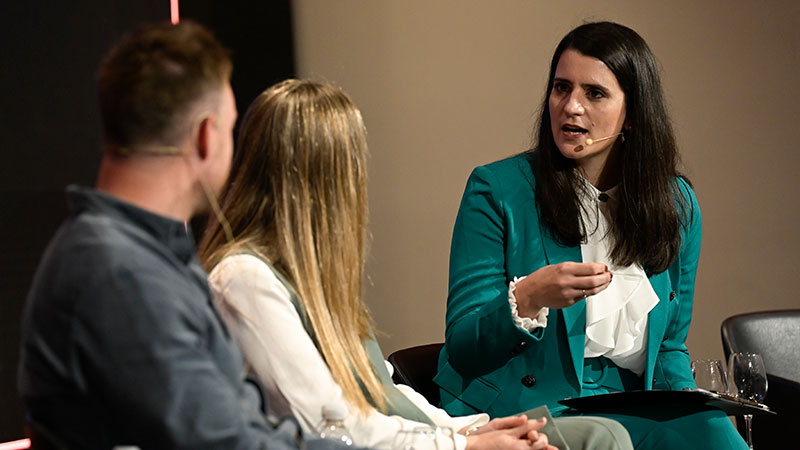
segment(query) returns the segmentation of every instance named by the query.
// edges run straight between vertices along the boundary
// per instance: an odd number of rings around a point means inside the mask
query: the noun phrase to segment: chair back
[[[728,318],[722,323],[721,330],[723,347],[726,359],[732,352],[749,352],[761,354],[768,374],[800,383],[800,309],[748,313],[736,315]]]
[[[389,355],[388,360],[394,367],[393,381],[397,384],[406,384],[422,395],[433,405],[438,406],[440,401],[439,387],[434,383],[433,379],[437,372],[438,359],[443,343],[436,343],[400,349]]]
[[[786,433],[800,422],[800,412],[796,406],[800,401],[800,341],[800,310],[779,310],[741,314],[730,317],[723,321],[721,328],[722,342],[726,360],[731,353],[740,352],[761,353],[767,373],[768,387],[765,402],[773,411],[777,412],[777,416],[754,416],[752,424],[754,447],[760,450],[786,449]],[[744,436],[745,425],[742,417],[737,417],[737,426]]]

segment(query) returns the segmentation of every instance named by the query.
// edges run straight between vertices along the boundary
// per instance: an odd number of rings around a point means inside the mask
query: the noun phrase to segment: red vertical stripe
[[[179,7],[178,0],[170,0],[171,16],[171,23],[176,25],[179,21]]]

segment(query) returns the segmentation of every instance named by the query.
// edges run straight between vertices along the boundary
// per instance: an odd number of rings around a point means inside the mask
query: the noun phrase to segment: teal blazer
[[[534,196],[535,181],[529,154],[525,153],[475,169],[468,180],[454,228],[450,259],[449,288],[446,318],[446,342],[441,352],[435,381],[440,387],[443,408],[454,416],[484,411],[494,417],[512,414],[545,404],[556,414],[564,409],[557,400],[591,394],[589,382],[584,380],[585,304],[582,300],[569,308],[550,310],[547,327],[529,333],[514,325],[508,301],[508,284],[516,276],[524,276],[546,265],[582,260],[580,247],[565,247],[556,242],[540,222]],[[682,246],[676,262],[666,271],[648,278],[660,301],[650,313],[646,346],[647,357],[642,383],[642,388],[676,390],[695,387],[690,367],[690,358],[685,343],[691,319],[695,277],[701,242],[701,215],[694,193],[685,180],[676,178],[678,190],[687,200],[686,225],[682,230]]]

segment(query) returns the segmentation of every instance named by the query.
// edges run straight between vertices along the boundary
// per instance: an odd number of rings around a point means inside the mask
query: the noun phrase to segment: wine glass
[[[692,361],[691,366],[694,379],[698,388],[713,392],[724,393],[728,393],[728,382],[723,364],[720,360],[701,359]]]
[[[740,398],[761,403],[763,403],[767,390],[767,380],[765,367],[761,355],[757,353],[732,353],[729,358],[729,366],[728,371],[730,388],[733,394]],[[750,449],[753,449],[752,434],[752,414],[744,414],[746,428],[747,442]]]

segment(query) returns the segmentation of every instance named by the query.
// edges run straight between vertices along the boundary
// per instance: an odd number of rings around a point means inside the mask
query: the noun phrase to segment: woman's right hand
[[[515,296],[517,300],[518,314],[522,317],[534,318],[543,307],[559,309],[566,308],[587,297],[598,293],[607,288],[612,279],[612,274],[604,263],[563,262],[562,263],[544,266],[516,283]]]
[[[535,420],[527,420],[524,418],[514,417],[513,422],[520,425],[507,428],[496,429],[468,435],[467,440],[466,450],[559,450],[550,444],[546,435],[538,432],[546,423],[546,418]],[[510,425],[512,422],[507,422],[502,425]],[[486,426],[481,428],[490,428]]]
[[[524,414],[517,415],[497,418],[492,419],[487,423],[482,426],[475,428],[466,427],[458,431],[458,433],[468,435],[476,435],[498,430],[514,428],[523,424],[530,419]]]

